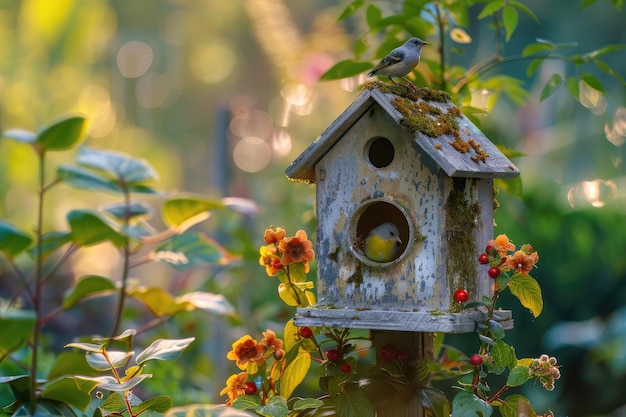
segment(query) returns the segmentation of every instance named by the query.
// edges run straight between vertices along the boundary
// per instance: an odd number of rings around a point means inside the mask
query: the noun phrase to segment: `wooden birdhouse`
[[[414,90],[376,82],[368,85],[358,97],[285,171],[289,178],[316,184],[318,291],[317,305],[298,310],[295,322],[298,326],[330,326],[348,328],[454,333],[474,331],[476,322],[483,314],[480,309],[465,309],[453,296],[458,289],[466,289],[470,303],[491,295],[493,280],[487,276],[488,266],[479,264],[478,257],[493,236],[494,178],[514,178],[520,172],[452,102],[446,93],[426,88]],[[383,261],[366,256],[365,243],[373,229],[384,223],[392,223],[399,234],[393,256]],[[502,311],[499,317],[505,328],[513,327],[509,311]]]

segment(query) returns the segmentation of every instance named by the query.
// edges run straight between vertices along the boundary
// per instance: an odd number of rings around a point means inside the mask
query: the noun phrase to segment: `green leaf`
[[[103,402],[100,407],[104,410],[111,412],[116,412],[120,413],[126,409],[126,404],[122,395],[116,392],[111,393]]]
[[[305,349],[298,349],[298,355],[291,361],[287,365],[280,381],[280,385],[279,394],[285,398],[289,398],[298,385],[303,381],[309,370],[311,362],[310,354]]]
[[[309,409],[316,409],[324,405],[324,402],[318,399],[314,398],[303,398],[295,401],[292,407],[293,411],[299,411]]]
[[[502,369],[502,371],[497,373],[501,373],[507,366],[511,369],[517,366],[517,360],[514,348],[510,346],[501,340],[497,340],[494,344],[491,355],[495,365]]]
[[[621,50],[626,48],[626,44],[618,44],[614,45],[606,45],[600,48],[585,54],[581,57],[585,61],[589,61],[594,60],[604,55]]]
[[[48,375],[50,380],[70,375],[93,376],[97,376],[99,373],[88,365],[85,353],[81,351],[69,350],[60,353],[56,355],[52,368]]]
[[[543,62],[543,59],[538,58],[530,61],[527,67],[526,74],[529,78],[536,72],[539,67]]]
[[[517,366],[512,369],[507,378],[506,384],[511,387],[519,386],[530,380],[530,368],[526,366]]]
[[[101,371],[111,370],[112,368],[118,368],[125,367],[134,354],[134,352],[114,351],[106,351],[106,353],[108,360],[104,357],[104,352],[87,352],[86,357],[87,362],[94,370]]]
[[[221,294],[217,294],[199,291],[188,293],[176,298],[177,303],[187,306],[187,310],[196,309],[200,309],[215,314],[229,316],[235,315],[235,310],[231,303]]]
[[[362,54],[368,49],[368,46],[364,39],[365,38],[360,37],[362,38],[357,39],[353,48],[353,52],[356,58],[359,59]]]
[[[519,394],[515,394],[507,397],[503,400],[503,404],[499,408],[502,417],[516,417],[520,416],[531,417],[536,417],[537,415],[535,411],[530,403],[528,399]]]
[[[505,6],[505,1],[503,0],[494,0],[496,1],[492,1],[488,2],[481,12],[477,17],[479,20],[491,15],[492,15],[501,9]]]
[[[509,287],[512,294],[517,297],[522,305],[530,310],[534,317],[538,317],[541,313],[543,308],[543,301],[540,287],[536,280],[529,275],[522,277],[521,274],[516,274],[511,279],[509,283]]]
[[[494,339],[500,339],[504,338],[505,334],[505,330],[501,324],[494,320],[489,320],[489,327],[491,335]]]
[[[374,4],[370,4],[367,8],[365,14],[366,22],[370,30],[376,29],[382,18],[382,13],[379,7],[375,6]]]
[[[181,231],[181,232],[198,223],[208,218],[208,212],[213,210],[222,209],[226,206],[222,199],[212,199],[185,193],[170,198],[165,201],[162,208],[162,216],[166,225]]]
[[[138,186],[136,190],[141,190],[143,185],[146,193],[148,189],[143,183],[156,180],[158,176],[156,172],[145,160],[133,158],[123,153],[86,148],[82,148],[77,158],[77,163],[83,166],[96,170],[100,170],[129,185],[134,184]],[[154,190],[149,191],[154,193]]]
[[[160,395],[148,399],[144,401],[140,404],[138,406],[132,407],[133,413],[137,415],[145,411],[150,411],[158,413],[164,413],[168,410],[173,407],[173,400],[170,396]]]
[[[358,75],[372,68],[374,66],[369,62],[360,62],[348,59],[337,63],[328,70],[321,76],[320,80],[324,81],[331,80],[341,79],[350,77]]]
[[[64,347],[66,348],[70,347],[80,349],[89,352],[96,352],[101,353],[104,349],[104,344],[85,343],[81,343],[77,342],[78,343],[70,343],[65,345]]]
[[[338,18],[338,21],[344,20],[355,13],[359,9],[365,5],[365,1],[363,0],[354,0],[347,5],[341,13]]]
[[[247,401],[247,398],[259,398],[246,395],[241,395],[236,398],[231,407],[223,405],[201,404],[194,404],[175,407],[169,410],[166,415],[168,417],[258,417],[257,414],[241,410],[237,405],[238,402]],[[260,400],[258,404],[260,406]]]
[[[58,178],[67,184],[73,187],[86,190],[107,192],[117,194],[122,193],[123,189],[118,184],[115,179],[104,176],[104,173],[90,171],[85,168],[77,166],[59,166],[56,173]]]
[[[534,54],[550,51],[554,49],[554,45],[551,43],[540,42],[536,43],[532,43],[528,45],[523,49],[522,54],[523,57],[527,57]]]
[[[490,404],[469,392],[461,391],[455,395],[452,404],[452,416],[457,417],[488,417],[492,415],[493,410]]]
[[[547,82],[542,90],[540,97],[540,101],[544,100],[556,92],[561,85],[563,81],[563,77],[559,74],[553,74],[548,82]]]
[[[154,259],[157,261],[167,263],[177,270],[184,270],[190,268],[212,264],[226,265],[238,258],[233,255],[229,254],[221,245],[202,232],[187,232],[187,233],[173,236],[170,240],[158,246],[154,252]]]
[[[430,411],[433,417],[450,417],[450,404],[444,392],[443,392],[436,388],[432,387],[424,386],[417,391],[417,395],[420,403],[424,408]]]
[[[97,212],[90,210],[72,210],[66,216],[72,232],[72,240],[79,246],[89,246],[107,241],[111,242],[114,246],[119,247],[123,246],[125,242],[125,238],[114,226],[110,224]]]
[[[259,396],[245,395],[240,395],[231,403],[232,407],[241,410],[246,410],[255,409],[261,406],[261,402]]]
[[[196,338],[192,337],[191,338],[179,339],[157,339],[146,349],[137,355],[136,360],[137,364],[140,365],[150,360],[164,360],[168,361],[177,359],[185,348],[189,346]]]
[[[129,220],[136,220],[139,218],[147,218],[151,216],[152,212],[152,208],[145,203],[138,201],[131,201],[128,205],[123,202],[111,204],[103,207],[102,209],[120,221],[128,217]]]
[[[540,24],[540,21],[538,17],[524,4],[518,1],[514,0],[509,0],[509,4],[515,7],[526,14],[530,17],[538,24]]]
[[[91,297],[102,296],[111,294],[117,291],[115,284],[109,279],[104,277],[93,275],[87,275],[80,279],[74,286],[69,289],[64,298],[62,305],[63,309],[67,310],[73,307],[81,301]]]
[[[579,100],[580,96],[579,85],[579,80],[573,76],[569,77],[568,77],[566,81],[566,85],[567,89],[572,96],[577,100]]]
[[[41,398],[58,401],[78,408],[83,411],[87,408],[91,401],[90,392],[96,387],[97,383],[92,380],[84,379],[79,379],[75,377],[64,377],[47,383],[42,387]]]
[[[265,406],[258,407],[254,410],[262,416],[267,417],[285,417],[289,415],[289,410],[286,399],[281,396],[272,396]]]
[[[34,133],[21,129],[10,129],[6,131],[1,135],[5,138],[10,139],[21,142],[32,144],[34,143],[37,137]]]
[[[606,92],[600,81],[594,76],[588,73],[585,73],[581,75],[581,79],[591,87],[603,93],[607,93]]]
[[[15,351],[22,347],[26,341],[30,338],[37,319],[35,313],[30,310],[4,310],[0,312],[0,339],[0,358],[7,353]]]
[[[523,198],[523,191],[522,180],[521,175],[517,177],[512,179],[500,179],[496,178],[494,182],[496,188],[505,192],[508,194],[521,199]]]
[[[29,234],[19,229],[13,225],[5,221],[0,219],[0,250],[7,258],[12,259],[28,248],[31,244],[33,239]]]
[[[112,377],[108,376],[93,378],[99,382],[98,387],[105,390],[117,392],[121,392],[129,390],[133,388],[139,384],[144,380],[153,376],[150,374],[141,374],[119,384],[116,379]]]
[[[371,403],[365,390],[353,384],[345,385],[345,392],[338,394],[335,398],[336,411],[338,416],[363,417],[374,417],[374,408]]]
[[[621,11],[622,8],[624,4],[624,0],[612,0],[613,5],[616,9],[617,11]]]
[[[598,60],[594,60],[594,62],[601,70],[617,79],[619,81],[623,84],[626,84],[626,81],[622,75],[616,71],[606,63],[602,61]]]
[[[185,311],[193,310],[187,302],[179,302],[165,290],[161,288],[155,287],[148,288],[144,287],[137,287],[128,291],[128,296],[138,300],[144,304],[156,317],[172,316]]]
[[[598,0],[582,0],[580,7],[580,9],[586,8],[587,7],[595,3]]]
[[[516,9],[510,5],[505,5],[502,10],[502,14],[503,22],[505,30],[505,36],[506,42],[510,42],[509,41],[512,35],[517,27],[519,19],[519,15]]]
[[[44,128],[37,134],[36,143],[38,147],[44,151],[57,150],[64,150],[73,147],[83,139],[86,132],[86,120],[82,117],[68,117],[54,123]]]
[[[64,245],[72,241],[72,234],[68,232],[53,231],[53,232],[44,233],[42,236],[42,255],[44,258],[51,253],[62,247]],[[34,259],[37,255],[37,245],[32,246],[28,252],[30,256]]]

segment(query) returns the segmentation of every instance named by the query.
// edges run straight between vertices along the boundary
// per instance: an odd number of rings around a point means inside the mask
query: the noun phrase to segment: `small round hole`
[[[389,166],[392,162],[394,158],[395,154],[394,146],[391,141],[383,137],[379,137],[374,139],[370,142],[367,154],[369,161],[374,167],[379,168],[383,168]]]

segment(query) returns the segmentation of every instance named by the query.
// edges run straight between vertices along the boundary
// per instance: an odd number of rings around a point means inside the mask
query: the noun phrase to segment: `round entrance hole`
[[[383,168],[389,166],[393,161],[395,154],[395,150],[393,144],[389,139],[382,137],[373,138],[368,144],[367,149],[367,158],[372,165],[377,168]]]
[[[367,265],[377,267],[392,265],[398,262],[409,252],[410,244],[414,239],[414,230],[407,211],[395,202],[387,199],[373,199],[365,202],[358,207],[355,212],[351,222],[351,251],[361,262]],[[365,243],[371,231],[377,227],[386,223],[391,223],[397,230],[400,241],[396,243],[395,253],[391,259],[382,262],[369,258],[365,252]]]

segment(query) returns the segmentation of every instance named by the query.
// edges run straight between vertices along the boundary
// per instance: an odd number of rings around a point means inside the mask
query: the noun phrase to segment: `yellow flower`
[[[306,232],[303,230],[298,230],[295,235],[295,236],[283,239],[279,243],[279,249],[282,254],[280,261],[281,265],[287,265],[295,263],[302,262],[306,265],[308,261],[314,260],[315,254],[312,248],[312,242],[308,240]]]
[[[280,258],[277,253],[277,247],[271,244],[269,245],[260,247],[260,254],[259,263],[261,266],[265,266],[267,275],[270,276],[274,276],[283,269],[283,265],[280,260]]]
[[[256,364],[263,361],[263,357],[266,346],[261,344],[257,344],[256,340],[252,339],[251,335],[245,335],[234,343],[232,345],[232,351],[227,353],[227,359],[236,361],[236,364],[240,369],[245,370],[247,366],[248,362]]]
[[[495,240],[488,241],[487,246],[493,246],[502,258],[510,251],[515,251],[515,245],[509,241],[508,237],[504,234],[500,234]]]
[[[507,267],[514,269],[516,273],[520,273],[524,277],[530,272],[538,260],[538,255],[536,251],[528,255],[521,250],[518,250],[513,256],[507,257],[506,262]]]
[[[235,400],[237,396],[245,393],[246,385],[248,374],[247,372],[240,372],[242,373],[232,375],[227,379],[226,383],[226,387],[221,391],[219,395],[228,395],[228,400],[225,404],[229,405]]]

